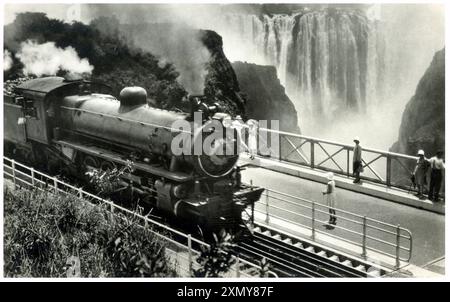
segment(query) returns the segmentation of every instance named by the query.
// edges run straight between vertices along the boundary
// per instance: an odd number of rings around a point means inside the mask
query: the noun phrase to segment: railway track
[[[355,278],[376,277],[384,275],[386,271],[375,267],[370,264],[358,259],[341,255],[335,251],[314,245],[311,243],[278,231],[263,225],[257,224],[253,230],[253,236],[249,237],[244,237],[237,245],[236,253],[239,257],[252,263],[265,257],[270,265],[270,270],[274,272],[280,277],[314,277],[318,278],[327,277],[350,277]],[[245,266],[241,268],[249,275],[258,275],[253,266],[247,268]],[[16,174],[17,179],[23,178],[27,173]]]
[[[270,269],[279,275],[279,277],[314,277],[318,278],[327,277],[346,277],[357,278],[376,277],[381,276],[387,272],[361,260],[341,255],[334,251],[320,247],[268,228],[258,224],[254,229],[253,237],[239,243],[237,251],[240,257],[251,260],[266,258],[270,264]]]

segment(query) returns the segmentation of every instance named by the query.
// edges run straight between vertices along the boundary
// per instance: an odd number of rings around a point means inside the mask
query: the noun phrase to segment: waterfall
[[[329,118],[341,113],[354,112],[364,113],[376,107],[383,88],[383,77],[379,75],[383,68],[384,60],[382,39],[377,30],[377,23],[370,20],[360,12],[341,10],[322,10],[291,14],[258,15],[242,14],[227,15],[217,29],[223,35],[225,52],[230,59],[276,66],[279,78],[289,96],[296,102],[297,109],[303,121],[307,115],[315,119]]]

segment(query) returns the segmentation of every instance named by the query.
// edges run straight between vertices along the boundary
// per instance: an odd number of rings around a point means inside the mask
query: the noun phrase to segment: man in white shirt
[[[432,201],[438,201],[439,196],[439,192],[441,187],[443,172],[445,168],[445,165],[443,159],[443,151],[438,151],[435,156],[427,160],[430,164],[431,170],[430,184],[429,191],[428,199]]]

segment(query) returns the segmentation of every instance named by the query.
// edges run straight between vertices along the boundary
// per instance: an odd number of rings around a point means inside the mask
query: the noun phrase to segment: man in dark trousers
[[[431,170],[430,181],[429,194],[428,196],[429,200],[437,202],[439,197],[439,193],[441,186],[443,173],[445,168],[445,166],[443,158],[443,151],[438,151],[435,156],[427,160],[430,164]]]
[[[353,150],[353,174],[355,177],[355,181],[354,179],[353,183],[360,183],[360,174],[362,166],[362,147],[360,146],[360,142],[359,137],[354,137],[355,146]]]

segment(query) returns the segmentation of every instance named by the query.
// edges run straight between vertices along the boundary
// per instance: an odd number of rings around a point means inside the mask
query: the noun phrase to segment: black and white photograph
[[[53,2],[34,3],[3,2],[3,124],[2,207],[3,251],[2,280],[132,280],[139,279],[189,282],[195,280],[265,280],[258,288],[242,286],[229,295],[271,297],[274,289],[267,286],[278,280],[411,280],[445,280],[445,153],[445,50],[447,5],[443,2],[383,3],[248,2],[187,3]],[[182,287],[174,295],[213,298],[214,292]]]

